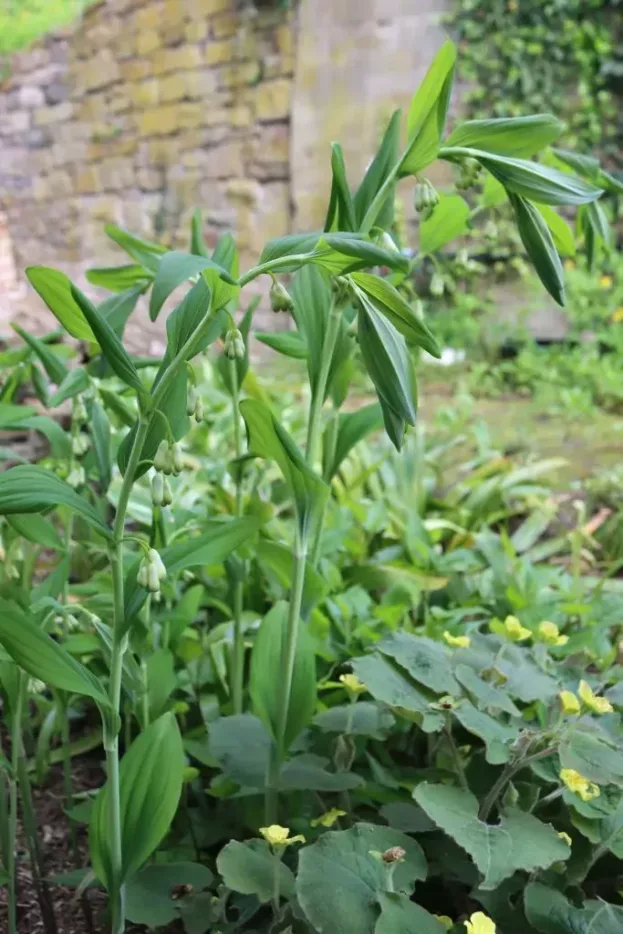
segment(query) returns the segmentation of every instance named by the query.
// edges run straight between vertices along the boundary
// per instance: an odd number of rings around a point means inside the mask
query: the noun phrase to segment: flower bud
[[[83,467],[79,464],[75,464],[71,469],[66,482],[75,489],[85,483],[85,472]]]
[[[203,400],[199,397],[198,397],[195,404],[194,412],[194,416],[197,422],[202,422],[204,418],[204,407]]]
[[[195,389],[191,387],[189,391],[187,396],[187,400],[186,413],[189,417],[194,415],[198,398],[197,393]]]
[[[74,401],[72,415],[74,422],[80,423],[86,422],[87,418],[87,414],[85,406],[79,396]]]
[[[152,593],[158,593],[160,590],[160,580],[157,567],[153,564],[149,564],[147,567],[147,589]]]
[[[167,440],[163,439],[160,443],[154,458],[154,466],[157,471],[161,471],[165,473],[171,473],[171,470],[169,454],[169,444]]]
[[[182,472],[184,468],[184,459],[181,447],[178,443],[174,443],[171,448],[171,460],[174,473],[178,474]]]
[[[242,359],[245,354],[245,347],[244,340],[241,333],[238,329],[234,328],[228,331],[225,338],[225,352],[230,359]]]
[[[76,456],[81,456],[88,450],[89,444],[88,437],[82,433],[75,434],[72,439],[72,453]]]
[[[171,505],[173,501],[173,497],[169,481],[166,475],[163,479],[163,492],[162,505],[167,506]]]
[[[162,506],[164,502],[164,478],[162,473],[158,472],[152,477],[151,490],[152,505],[156,507]]]
[[[159,580],[164,580],[166,577],[166,568],[157,550],[152,548],[148,553],[147,559],[150,565],[156,568],[156,572]]]
[[[387,231],[383,231],[379,239],[379,245],[389,252],[401,253],[396,243],[392,237]]]
[[[293,308],[293,303],[291,297],[284,285],[276,280],[274,280],[269,294],[272,310],[275,312],[290,312]]]
[[[431,279],[429,289],[431,294],[436,297],[440,297],[444,294],[445,286],[443,276],[439,272],[435,271]]]
[[[149,566],[145,558],[140,562],[139,570],[137,576],[137,583],[142,587],[146,589],[148,588],[148,570]]]

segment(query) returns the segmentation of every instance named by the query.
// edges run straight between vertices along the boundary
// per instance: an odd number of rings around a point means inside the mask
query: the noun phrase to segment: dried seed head
[[[388,849],[382,853],[382,861],[388,864],[392,864],[403,861],[407,853],[401,846],[395,846]]]

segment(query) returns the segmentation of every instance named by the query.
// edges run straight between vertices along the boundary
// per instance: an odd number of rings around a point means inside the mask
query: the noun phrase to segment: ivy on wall
[[[455,34],[461,47],[459,77],[469,86],[463,103],[469,116],[512,116],[549,110],[565,119],[568,129],[564,146],[582,151],[597,150],[622,165],[623,117],[617,95],[623,88],[623,0],[453,0],[453,8],[448,18],[449,29]]]
[[[26,48],[45,34],[66,26],[81,15],[95,0],[4,0],[0,5],[0,55],[6,55]]]

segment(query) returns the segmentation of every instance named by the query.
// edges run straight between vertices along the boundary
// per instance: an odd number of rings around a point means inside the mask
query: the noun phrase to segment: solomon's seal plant
[[[619,722],[604,676],[590,664],[564,618],[530,620],[513,579],[460,617],[437,618],[427,600],[421,619],[411,598],[415,580],[383,538],[402,534],[402,510],[392,507],[380,527],[350,495],[344,480],[354,448],[382,427],[397,451],[417,417],[415,352],[439,353],[434,335],[400,290],[410,264],[391,239],[396,183],[412,177],[427,254],[454,235],[460,196],[437,194],[423,173],[437,157],[455,164],[461,186],[481,171],[496,181],[511,201],[525,249],[547,290],[560,302],[564,297],[558,205],[591,205],[602,193],[597,184],[531,158],[555,140],[561,126],[552,116],[464,122],[444,137],[455,62],[455,47],[444,44],[410,105],[405,134],[396,112],[360,185],[351,189],[340,145],[333,145],[331,189],[324,230],[270,240],[255,267],[241,273],[234,239],[224,235],[209,254],[198,213],[193,219],[189,251],[169,250],[111,225],[106,232],[130,257],[123,266],[92,269],[87,278],[113,294],[96,305],[61,272],[33,265],[27,277],[67,334],[86,345],[86,363],[71,368],[49,342],[22,334],[40,397],[49,408],[74,399],[70,439],[53,420],[16,406],[14,379],[0,416],[48,433],[52,451],[44,464],[18,463],[0,475],[0,509],[13,569],[3,577],[0,598],[0,676],[13,756],[2,767],[2,855],[9,891],[9,933],[17,932],[15,840],[19,793],[47,934],[54,930],[45,870],[37,846],[22,734],[28,698],[42,713],[40,761],[59,722],[71,780],[68,711],[98,710],[106,762],[106,782],[79,812],[68,780],[65,801],[72,825],[88,813],[90,877],[108,892],[110,931],[121,934],[129,920],[156,928],[175,920],[189,932],[239,931],[374,934],[517,931],[566,932],[596,921],[620,925],[621,909],[590,898],[592,866],[618,852],[623,771]],[[280,400],[278,410],[249,368],[254,303],[245,308],[245,287],[268,276],[271,308],[292,318],[294,330],[257,335],[275,350],[306,363],[310,404],[301,417]],[[167,347],[161,359],[135,358],[124,345],[124,325],[144,294],[154,321],[175,289],[187,290],[166,320]],[[408,560],[430,562],[417,578],[418,593],[443,587],[451,568],[474,569],[473,557],[435,552],[415,508],[405,527]],[[357,364],[366,372],[378,401],[361,407],[346,406]],[[373,618],[370,593],[349,583],[362,569],[371,593],[388,596]],[[360,535],[368,527],[381,558],[370,563]],[[343,577],[335,557],[350,546],[354,557]],[[486,540],[481,545],[503,578],[504,565]],[[29,677],[47,685],[45,695],[29,693]],[[463,536],[455,522],[437,528]]]

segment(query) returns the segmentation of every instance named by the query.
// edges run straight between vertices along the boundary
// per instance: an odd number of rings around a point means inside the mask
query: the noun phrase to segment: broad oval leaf
[[[148,926],[151,931],[180,919],[180,899],[178,893],[182,891],[187,892],[182,901],[185,909],[192,910],[197,896],[210,885],[213,879],[213,874],[206,866],[189,862],[178,862],[148,866],[129,880],[126,886],[126,915],[128,920],[134,923]]]
[[[534,115],[506,118],[472,120],[460,124],[443,143],[448,146],[469,147],[498,154],[527,158],[550,145],[564,131],[564,124],[551,114],[543,113]]]
[[[34,513],[22,515],[18,514],[10,515],[7,520],[17,533],[29,541],[40,546],[60,551],[66,551],[65,546],[59,534],[54,526],[49,520],[38,514]]]
[[[275,892],[275,874],[278,873],[279,892],[283,898],[290,899],[295,896],[295,883],[293,873],[281,860],[277,860],[266,841],[257,839],[243,842],[231,841],[220,852],[217,858],[217,867],[225,885],[230,889],[245,895],[253,895],[262,903],[270,901]]]
[[[421,222],[419,230],[420,244],[420,252],[425,253],[435,253],[452,240],[466,233],[470,214],[470,208],[466,201],[459,195],[440,195],[439,202],[430,216]]]
[[[183,744],[174,715],[168,712],[152,723],[134,741],[123,757],[120,767],[120,803],[123,859],[120,881],[124,881],[136,873],[149,858],[167,833],[177,810],[183,784],[184,760]],[[110,788],[107,782],[96,797],[89,828],[89,849],[94,870],[99,880],[109,889],[112,882],[110,824]]]
[[[65,482],[44,468],[32,465],[18,465],[0,475],[0,515],[42,512],[60,505],[66,506],[76,512],[94,529],[107,538],[113,537],[111,531],[91,505]]]
[[[207,257],[179,251],[172,251],[166,253],[161,259],[151,292],[149,313],[152,321],[156,319],[166,300],[176,288],[184,282],[195,277],[210,267],[214,269],[231,284],[235,284],[236,280],[216,263]]]
[[[0,643],[17,665],[33,677],[41,680],[47,685],[57,688],[66,692],[90,697],[103,708],[109,707],[109,702],[105,690],[97,677],[65,651],[59,643],[47,634],[18,608],[0,597]]]
[[[143,289],[150,283],[153,275],[141,265],[132,264],[114,267],[104,267],[87,270],[85,274],[87,281],[96,286],[115,292],[121,292],[139,286]]]

